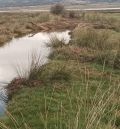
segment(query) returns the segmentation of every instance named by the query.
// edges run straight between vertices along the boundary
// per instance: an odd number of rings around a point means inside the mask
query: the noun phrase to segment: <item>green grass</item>
[[[112,116],[113,118],[113,122],[115,117],[114,114],[114,110],[118,111],[117,110],[117,105],[112,105],[108,103],[112,101],[112,99],[111,98],[104,96],[104,100],[99,100],[103,97],[102,95],[96,96],[95,100],[94,97],[90,97],[89,93],[86,99],[85,94],[83,91],[85,92],[85,85],[82,86],[83,85],[79,82],[75,82],[73,87],[72,87],[68,89],[63,88],[65,89],[63,91],[56,88],[56,89],[49,87],[45,88],[25,89],[22,90],[20,94],[18,91],[18,95],[14,97],[13,101],[12,102],[9,106],[10,106],[9,110],[12,110],[11,114],[15,117],[14,118],[17,122],[17,127],[20,128],[25,128],[25,124],[26,124],[31,128],[35,129],[44,128],[49,128],[47,129],[54,128],[65,128],[63,129],[72,128],[76,127],[74,126],[78,126],[78,128],[86,128],[86,125],[89,120],[87,121],[86,117],[90,118],[91,117],[95,117],[91,114],[95,112],[97,116],[94,118],[99,119],[101,119],[99,123],[104,125],[102,126],[105,126],[109,124],[109,119],[110,121]],[[11,122],[11,120],[6,119],[6,125],[12,128],[15,128],[13,123],[15,123],[16,122]],[[101,114],[104,113],[104,108],[105,108],[106,115]],[[76,123],[78,118],[80,123]],[[105,100],[109,101],[106,105]],[[96,121],[97,120],[93,121],[93,124],[95,123],[96,125]],[[92,89],[94,87],[91,87],[91,91]],[[101,107],[105,105],[105,106],[106,107]],[[14,109],[13,107],[12,105],[14,105]],[[98,110],[102,110],[101,112]],[[90,112],[90,116],[88,116],[89,114]],[[80,86],[81,85],[81,87],[77,87]],[[112,97],[114,96],[109,96]],[[17,101],[19,100],[20,102]],[[101,105],[98,104],[100,103]]]
[[[60,47],[65,46],[65,44],[64,39],[59,40],[55,35],[51,37],[50,38],[50,43],[47,44],[48,47],[56,48]]]
[[[119,49],[119,36],[119,32],[114,31],[90,28],[91,29],[82,28],[78,29],[77,27],[78,31],[74,30],[71,42],[69,45],[63,45],[63,42],[58,41],[56,38],[51,40],[50,46],[53,47],[53,52],[50,56],[51,61],[50,59],[49,63],[41,67],[33,61],[31,64],[30,75],[28,79],[28,83],[23,83],[23,88],[17,91],[13,96],[11,101],[9,101],[8,106],[6,113],[6,117],[1,118],[0,123],[1,129],[119,129],[120,127],[120,71],[119,67],[115,68],[114,69],[113,64],[111,68],[104,60],[101,64],[98,60],[100,55],[101,57],[105,57],[106,53],[106,49],[111,52],[115,51]],[[110,61],[114,62],[116,60],[118,66],[119,63],[119,54],[116,59],[114,58],[110,58]],[[107,52],[108,57],[111,57]]]
[[[115,74],[115,76],[111,75],[111,72],[105,71],[102,69],[97,70],[96,68],[87,64],[78,63],[74,61],[69,60],[69,61],[56,60],[46,65],[41,75],[37,74],[37,79],[40,80],[43,78],[45,79],[43,83],[41,83],[38,87],[34,88],[29,88],[29,84],[24,86],[27,87],[19,91],[13,96],[12,101],[9,102],[8,109],[8,118],[3,119],[4,124],[11,129],[25,129],[29,128],[34,129],[38,129],[42,128],[49,129],[70,129],[77,128],[83,129],[81,128],[89,129],[94,128],[101,129],[99,128],[105,129],[110,126],[111,129],[115,126],[115,129],[117,129],[116,121],[119,119],[119,116],[116,116],[115,112],[119,112],[119,86],[119,82],[117,79],[119,78],[119,74]],[[117,83],[111,81],[113,80]],[[56,75],[54,74],[59,73]]]
[[[85,21],[93,24],[95,28],[104,29],[110,29],[115,31],[120,32],[120,23],[119,25],[120,21],[120,13],[102,13],[94,12],[92,13],[82,13],[84,14],[80,16],[81,19]]]
[[[120,38],[118,37],[119,33],[120,32],[114,32],[106,29],[102,30],[95,29],[91,27],[87,27],[81,28],[83,27],[78,27],[74,30],[73,35],[73,40],[74,44],[75,44],[80,48],[78,49],[82,49],[86,50],[87,54],[88,55],[89,55],[90,51],[93,56],[94,61],[95,61],[102,64],[106,63],[107,65],[112,67],[119,68],[119,60]],[[79,53],[82,51],[80,50],[77,52]],[[83,55],[85,55],[84,53]]]

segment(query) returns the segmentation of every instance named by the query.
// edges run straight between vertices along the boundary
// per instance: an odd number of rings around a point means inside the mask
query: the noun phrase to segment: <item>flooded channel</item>
[[[6,85],[12,81],[13,79],[18,77],[18,74],[16,70],[19,66],[25,73],[28,73],[30,65],[30,63],[32,59],[29,58],[31,57],[30,55],[34,53],[35,53],[40,56],[41,62],[42,64],[46,64],[44,63],[48,62],[48,57],[51,51],[51,48],[46,44],[50,43],[50,37],[56,36],[59,40],[64,40],[65,43],[69,43],[70,39],[69,31],[67,30],[63,32],[53,32],[49,33],[41,32],[34,35],[31,34],[21,38],[13,38],[12,41],[11,41],[2,47],[0,49],[0,117],[2,114],[3,116],[6,109],[6,103],[5,103],[7,99],[7,92],[5,89]]]

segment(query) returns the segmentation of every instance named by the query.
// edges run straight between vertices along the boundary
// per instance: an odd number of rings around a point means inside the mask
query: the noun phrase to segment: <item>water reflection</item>
[[[45,33],[46,32],[42,33],[43,32],[33,35],[28,35],[24,37],[17,39],[13,39],[11,42],[0,48],[0,114],[1,116],[4,112],[6,106],[5,102],[7,97],[6,96],[6,92],[4,89],[4,88],[6,85],[8,83],[18,76],[16,69],[19,65],[21,67],[19,68],[26,72],[29,71],[30,63],[31,59],[30,61],[29,55],[33,53],[34,52],[38,55],[40,55],[41,60],[42,64],[46,63],[48,60],[48,58],[47,58],[51,51],[51,48],[47,47],[47,45],[50,41],[50,37],[52,36],[56,36],[59,40],[63,40],[64,38],[65,43],[69,43],[70,38],[69,31],[65,31],[63,32]]]

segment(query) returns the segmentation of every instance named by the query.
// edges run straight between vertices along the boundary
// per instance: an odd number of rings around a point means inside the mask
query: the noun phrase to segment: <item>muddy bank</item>
[[[8,98],[11,99],[13,95],[17,93],[17,92],[23,88],[28,87],[28,86],[32,88],[40,86],[44,84],[45,83],[41,80],[42,81],[38,80],[28,80],[24,78],[17,78],[13,79],[10,83],[9,85],[8,83],[8,86],[6,88],[8,94]]]

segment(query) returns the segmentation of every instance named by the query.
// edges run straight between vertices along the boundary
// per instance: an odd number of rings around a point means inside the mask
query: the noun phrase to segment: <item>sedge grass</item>
[[[67,56],[67,60],[63,60],[63,58],[59,58],[54,57],[50,63],[46,65],[44,69],[42,69],[42,78],[41,77],[41,72],[36,71],[36,67],[39,64],[34,61],[33,60],[31,70],[35,69],[35,73],[31,71],[32,76],[28,76],[32,79],[42,79],[47,83],[40,84],[40,86],[32,88],[28,87],[25,87],[18,92],[14,96],[8,105],[7,118],[1,119],[0,125],[2,129],[46,129],[119,129],[120,125],[119,121],[120,117],[120,78],[119,74],[110,71],[106,71],[105,66],[106,68],[105,61],[102,69],[98,70],[93,65],[91,66],[92,63],[80,62],[78,54],[74,54],[74,60],[68,57]],[[92,39],[91,43],[95,43],[95,44],[88,44],[89,42],[85,45],[89,48],[85,49],[88,53],[89,49],[93,50],[93,48],[102,51],[104,50],[101,44],[96,44],[96,41],[97,39]],[[104,42],[106,47],[106,42],[109,36],[107,35],[103,40],[101,35],[99,42]],[[53,49],[61,49],[67,46],[62,46],[57,44]],[[76,45],[73,47],[81,47],[81,44]],[[110,46],[110,52],[114,48]],[[89,41],[89,38],[85,38],[85,40]],[[68,53],[66,54],[70,55],[73,53]]]
[[[87,69],[84,71],[87,74],[82,76],[83,79],[82,82],[78,80],[71,83],[68,83],[70,87],[65,87],[60,90],[60,87],[55,84],[57,83],[51,84],[53,85],[49,84],[49,87],[39,88],[38,87],[33,89],[27,88],[24,89],[14,96],[13,100],[9,103],[8,110],[11,110],[11,114],[14,119],[13,121],[9,120],[9,114],[6,122],[5,121],[5,126],[9,128],[15,129],[19,129],[21,128],[26,129],[27,126],[32,129],[37,129],[42,128],[49,129],[53,128],[54,129],[84,129],[82,128],[89,129],[100,129],[113,128],[118,129],[116,128],[120,126],[116,124],[117,119],[120,117],[116,115],[119,111],[119,92],[120,88],[118,82],[112,84],[112,80],[111,76],[109,82],[105,84],[105,82],[104,78],[99,81],[95,83],[92,82],[96,80],[92,80],[91,81],[89,72]],[[94,87],[94,92],[92,91],[91,87]],[[79,70],[81,70],[81,67],[79,63]],[[67,84],[62,82],[62,86]],[[17,121],[17,128],[15,123],[15,121]],[[105,89],[103,88],[106,87]]]

